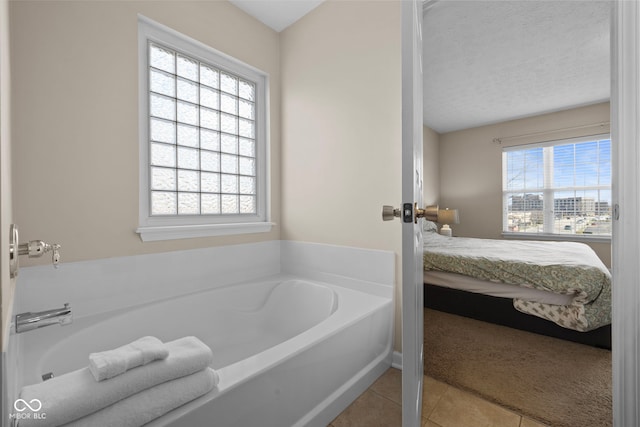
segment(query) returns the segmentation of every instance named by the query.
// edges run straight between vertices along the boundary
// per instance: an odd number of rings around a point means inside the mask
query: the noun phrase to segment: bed
[[[528,241],[522,240],[498,240],[442,236],[427,227],[425,237],[424,269],[425,307],[431,308],[555,337],[604,348],[611,348],[611,276],[609,271],[591,248],[586,244],[574,242]]]

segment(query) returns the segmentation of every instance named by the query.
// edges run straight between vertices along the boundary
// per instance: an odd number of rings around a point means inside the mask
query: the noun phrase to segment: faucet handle
[[[61,245],[57,244],[49,244],[41,240],[33,240],[26,243],[20,244],[18,247],[18,255],[26,255],[30,258],[34,258],[39,257],[48,252],[52,252],[52,263],[56,269],[61,259],[60,251]]]
[[[60,250],[61,246],[58,244],[53,244],[51,245],[52,251],[52,263],[54,267],[54,268],[58,268],[58,265],[60,261],[61,256],[60,254]]]

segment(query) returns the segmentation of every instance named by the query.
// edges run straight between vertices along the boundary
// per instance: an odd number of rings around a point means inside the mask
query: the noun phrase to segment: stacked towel
[[[89,356],[89,368],[96,381],[101,381],[121,374],[131,369],[151,362],[160,359],[165,359],[169,353],[166,347],[158,338],[147,336],[116,349],[98,353],[91,353]]]
[[[65,425],[65,427],[134,427],[141,426],[161,416],[178,407],[207,393],[217,385],[218,379],[217,373],[210,368],[206,369],[182,378],[166,382],[131,396],[103,409]]]
[[[171,395],[176,399],[176,407],[181,405],[179,393],[167,392],[173,383],[180,390],[188,380],[173,382],[203,371],[208,372],[198,377],[198,384],[206,383],[208,388],[202,395],[217,385],[218,377],[205,370],[211,365],[213,358],[211,350],[196,337],[185,337],[165,344],[168,357],[132,369],[122,374],[103,381],[96,381],[88,367],[59,376],[45,382],[24,387],[19,396],[27,402],[37,398],[42,404],[41,413],[46,413],[46,425],[51,427],[63,425],[102,410],[136,394]],[[42,420],[34,419],[22,419],[19,427],[42,426]],[[139,396],[130,402],[138,401],[144,397]],[[164,385],[159,390],[154,387]],[[147,411],[140,406],[139,411]],[[122,403],[125,407],[132,404]],[[207,387],[195,387],[201,390]]]

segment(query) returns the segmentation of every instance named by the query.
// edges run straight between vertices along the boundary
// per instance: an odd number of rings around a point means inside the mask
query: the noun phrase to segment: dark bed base
[[[601,348],[611,349],[611,325],[607,325],[588,332],[580,332],[564,328],[549,321],[517,311],[514,307],[511,299],[501,298],[428,284],[425,283],[424,300],[424,306],[432,309],[518,329]]]

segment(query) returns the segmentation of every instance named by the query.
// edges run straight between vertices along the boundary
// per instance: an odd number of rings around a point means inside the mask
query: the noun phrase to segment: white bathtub
[[[393,305],[391,299],[337,285],[280,275],[268,279],[201,292],[121,310],[76,319],[72,325],[63,327],[53,326],[22,334],[21,351],[21,385],[39,382],[42,374],[51,372],[58,375],[86,366],[89,353],[118,347],[144,335],[152,335],[166,341],[193,334],[211,347],[220,379],[218,387],[206,395],[179,408],[152,422],[148,426],[231,426],[248,427],[325,426],[390,365]]]

